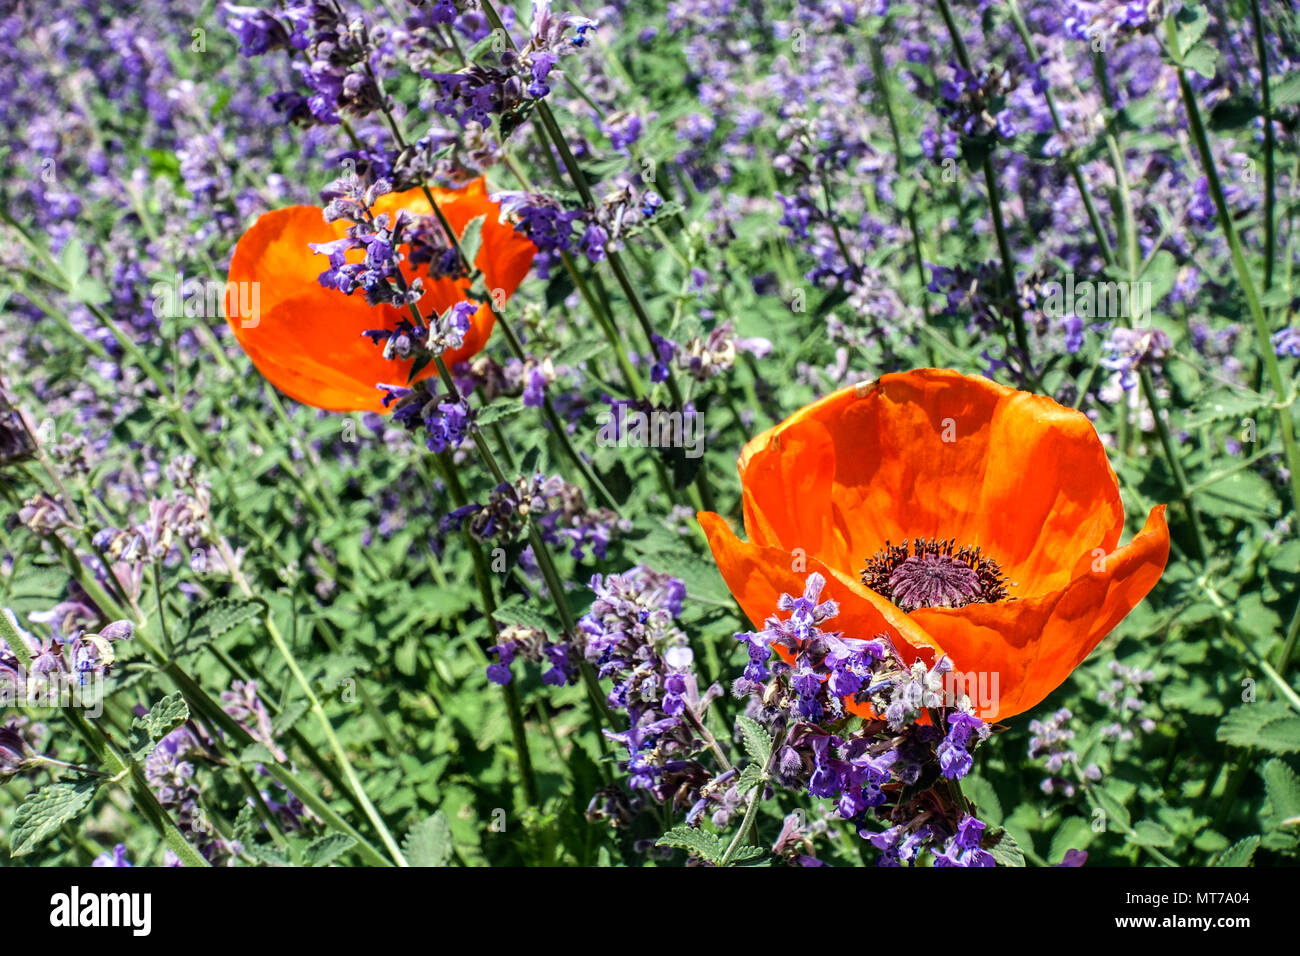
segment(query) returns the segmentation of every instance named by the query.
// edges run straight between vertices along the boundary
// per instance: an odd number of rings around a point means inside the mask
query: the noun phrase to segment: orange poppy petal
[[[279,389],[299,401],[330,411],[385,411],[377,383],[405,384],[410,376],[411,360],[384,360],[381,350],[362,335],[370,329],[395,329],[402,313],[390,306],[370,306],[359,292],[350,296],[319,285],[318,276],[329,267],[327,260],[308,246],[341,238],[347,226],[341,222],[327,223],[318,207],[296,206],[264,214],[240,239],[231,261],[226,313],[235,336],[260,372]],[[479,215],[486,216],[477,261],[490,290],[497,290],[503,304],[527,274],[536,248],[512,227],[499,221],[499,208],[488,198],[485,183],[480,178],[461,190],[431,190],[455,230]],[[465,298],[469,283],[425,276],[425,292],[418,305],[425,316],[440,313]],[[464,345],[443,355],[448,365],[471,357],[485,346],[496,319],[485,305],[474,314]],[[421,189],[380,197],[375,210],[390,213],[402,207],[426,214],[431,208]],[[432,364],[415,377],[419,380],[437,373]],[[419,272],[404,269],[409,282]]]
[[[913,611],[909,618],[946,649],[958,671],[988,673],[990,688],[993,674],[998,674],[996,719],[1005,719],[1032,708],[1059,686],[1109,632],[1149,593],[1164,571],[1170,548],[1164,505],[1153,508],[1142,531],[1131,542],[1099,558],[1065,586],[1053,592],[1022,600],[987,604],[974,604],[955,609],[923,608]]]
[[[1108,553],[1118,541],[1124,519],[1117,482],[1093,427],[1085,416],[1047,399],[944,369],[922,369],[883,376],[878,382],[843,389],[811,405],[749,443],[740,458],[747,530],[754,540],[791,549],[799,546],[846,573],[854,573],[886,542],[915,537],[955,538],[960,545],[980,545],[1019,586],[1012,595],[1025,596],[1059,589],[1092,561],[1094,548]]]

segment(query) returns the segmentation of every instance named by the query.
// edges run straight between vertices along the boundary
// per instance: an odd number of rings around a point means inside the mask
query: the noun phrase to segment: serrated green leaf
[[[1215,75],[1218,56],[1218,50],[1207,43],[1199,43],[1186,52],[1183,56],[1183,65],[1208,79],[1212,79]]]
[[[739,776],[736,784],[738,792],[743,795],[760,785],[763,781],[763,771],[760,765],[751,763],[745,767]]]
[[[96,280],[86,277],[75,282],[69,292],[69,296],[73,301],[93,305],[98,305],[108,302],[112,297],[104,285]]]
[[[752,762],[761,768],[766,767],[771,754],[772,738],[759,724],[752,719],[744,715],[739,715],[736,721],[736,725],[740,733],[743,745]]]
[[[1209,14],[1197,4],[1185,4],[1175,16],[1176,33],[1179,55],[1184,56],[1201,40],[1205,33],[1210,21]]]
[[[519,600],[506,603],[498,607],[492,616],[497,623],[504,625],[516,625],[537,629],[548,633],[551,629],[551,625],[543,614]]]
[[[355,839],[347,834],[332,833],[319,837],[307,846],[303,853],[304,859],[309,866],[326,866],[355,845]]]
[[[1271,758],[1259,772],[1264,780],[1269,812],[1261,817],[1268,832],[1264,841],[1269,849],[1281,849],[1293,847],[1300,842],[1300,824],[1293,822],[1300,818],[1300,778],[1290,766],[1280,758]]]
[[[188,705],[180,693],[176,692],[165,697],[153,706],[146,715],[134,717],[130,738],[131,755],[134,760],[140,761],[146,758],[163,738],[189,719]]]
[[[10,837],[10,853],[12,857],[25,855],[37,847],[66,822],[79,816],[92,799],[98,783],[89,779],[72,783],[51,784],[29,794],[13,816]]]
[[[475,424],[480,428],[501,423],[513,417],[523,411],[524,406],[520,400],[512,398],[501,398],[478,410],[475,415]]]
[[[552,357],[553,364],[558,367],[567,366],[571,367],[576,366],[608,351],[610,347],[608,342],[597,340],[575,342],[563,347],[554,353]]]
[[[445,814],[440,810],[410,829],[403,842],[403,853],[412,867],[442,867],[447,866],[452,857],[455,847],[450,826]]]
[[[229,598],[212,598],[195,606],[190,612],[185,636],[179,643],[182,653],[189,653],[212,641],[248,620],[261,616],[266,610],[265,603],[257,599]]]
[[[1068,850],[1082,850],[1086,848],[1094,836],[1089,820],[1078,816],[1065,817],[1052,836],[1048,857],[1049,863],[1060,864]]]
[[[1100,807],[1107,815],[1115,820],[1123,827],[1130,827],[1131,820],[1128,810],[1122,801],[1113,794],[1109,793],[1105,787],[1094,787],[1093,792]]]
[[[273,736],[278,737],[292,728],[307,712],[310,708],[307,702],[303,700],[299,700],[290,703],[275,716],[272,721]]]
[[[1001,824],[1003,819],[1003,808],[995,790],[990,782],[977,774],[972,773],[962,781],[963,789],[969,798],[978,809],[978,817],[988,825],[997,826]]]
[[[70,285],[74,286],[87,274],[89,263],[85,248],[80,241],[74,238],[64,246],[59,256],[59,265],[64,276]]]
[[[981,842],[981,847],[990,853],[998,866],[1024,867],[1026,863],[1023,851],[1006,829],[996,828],[986,832]]]
[[[1163,827],[1158,824],[1148,820],[1140,820],[1132,827],[1132,831],[1129,835],[1129,841],[1139,846],[1156,847],[1167,847],[1172,846],[1174,841],[1172,835]]]
[[[1276,107],[1293,105],[1300,102],[1300,72],[1293,72],[1288,74],[1279,82],[1274,83],[1271,87],[1270,92],[1271,106]]]
[[[720,863],[726,851],[726,846],[718,836],[703,830],[696,829],[683,825],[679,825],[666,833],[657,840],[655,845],[671,847],[688,851],[711,863]]]
[[[768,850],[761,846],[739,846],[733,854],[729,863],[738,865],[751,864],[768,856]]]
[[[1289,753],[1300,751],[1300,718],[1285,705],[1278,702],[1260,701],[1241,705],[1228,713],[1218,727],[1216,734],[1217,739],[1235,746],[1248,748],[1257,747],[1276,753]]]
[[[290,862],[287,856],[278,848],[271,844],[244,843],[243,848],[245,853],[252,858],[269,866],[283,867],[288,866]]]
[[[1260,838],[1256,836],[1250,836],[1234,844],[1217,856],[1212,865],[1216,867],[1245,867],[1251,865],[1253,856],[1260,843]]]

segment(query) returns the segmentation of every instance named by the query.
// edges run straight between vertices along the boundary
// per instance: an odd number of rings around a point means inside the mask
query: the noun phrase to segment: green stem
[[[1255,285],[1230,213],[1199,108],[1182,66],[1176,65],[1179,86],[1194,141],[1197,147],[1221,228],[1228,242],[1232,263],[1245,297],[1255,328],[1258,348],[1271,384],[1279,400],[1286,396],[1286,385],[1272,342],[1267,320],[1255,289]],[[1278,409],[1279,429],[1290,475],[1293,511],[1300,508],[1300,448],[1296,442],[1292,413],[1289,407]],[[1177,50],[1177,38],[1173,18],[1165,20],[1170,50]]]

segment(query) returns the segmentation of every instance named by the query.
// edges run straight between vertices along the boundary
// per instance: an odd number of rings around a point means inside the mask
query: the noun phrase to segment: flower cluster
[[[685,634],[675,625],[687,590],[680,580],[639,565],[622,574],[593,576],[591,586],[597,597],[579,624],[585,659],[596,668],[598,677],[613,679],[614,685],[607,697],[608,706],[627,717],[627,731],[606,731],[606,736],[626,747],[630,788],[648,791],[656,801],[685,809],[690,820],[696,819],[712,804],[723,803],[732,780],[717,779],[691,755],[701,749],[702,722],[710,701],[722,692],[715,684],[701,694],[693,668],[694,656]]]
[[[76,627],[65,632],[54,626],[45,637],[38,637],[23,629],[11,608],[0,608],[12,627],[24,641],[31,663],[26,674],[22,672],[11,648],[0,641],[0,682],[20,686],[24,680],[37,680],[47,684],[53,681],[74,681],[80,685],[103,678],[117,658],[114,643],[131,639],[135,628],[129,621],[121,620],[106,624],[94,632]],[[54,614],[30,616],[34,620],[46,623],[59,623],[59,618]]]
[[[777,608],[787,616],[772,615],[760,631],[736,635],[749,651],[749,663],[734,688],[736,695],[749,698],[749,713],[779,741],[772,772],[785,787],[805,788],[814,797],[836,800],[837,813],[881,851],[880,865],[915,863],[922,848],[931,847],[937,865],[992,866],[992,856],[979,845],[983,825],[966,811],[964,802],[939,781],[958,781],[972,766],[971,749],[990,734],[990,727],[971,712],[969,700],[945,691],[944,676],[952,667],[944,657],[929,668],[920,660],[907,667],[887,635],[861,640],[823,629],[840,612],[835,601],[819,599],[826,582],[820,574],[809,574],[802,596],[782,595]],[[871,818],[888,824],[883,834],[868,826]]]
[[[607,508],[590,508],[582,491],[559,476],[544,476],[539,474],[510,483],[502,483],[492,490],[486,503],[473,503],[454,510],[443,519],[443,530],[465,526],[479,540],[496,539],[506,541],[514,539],[527,521],[539,529],[543,542],[547,544],[565,544],[574,558],[582,560],[588,551],[598,559],[604,559],[614,534],[631,526]]]
[[[432,389],[424,382],[418,382],[409,387],[382,383],[378,386],[384,393],[383,403],[386,408],[393,408],[392,421],[410,431],[424,431],[427,448],[435,453],[454,451],[469,439],[473,423],[473,411],[462,396],[452,396]]]
[[[212,865],[229,865],[242,850],[238,842],[229,842],[214,833],[200,802],[201,790],[195,778],[195,760],[210,758],[210,742],[205,741],[200,731],[187,724],[176,729],[163,738],[144,761],[144,777],[163,808],[168,811],[184,836]]]
[[[1134,666],[1130,667],[1113,660],[1108,664],[1113,677],[1097,695],[1097,701],[1109,707],[1114,719],[1102,729],[1102,738],[1124,742],[1133,741],[1139,733],[1148,734],[1155,730],[1156,722],[1151,717],[1142,715],[1148,704],[1144,696],[1146,686],[1155,679],[1152,671]]]
[[[547,97],[551,92],[551,76],[562,56],[578,51],[587,45],[587,35],[596,25],[595,21],[575,14],[556,15],[551,9],[551,0],[534,0],[530,40],[521,50],[507,49],[504,42],[493,44],[491,57],[484,53],[479,60],[455,72],[422,71],[422,75],[436,84],[439,93],[433,104],[436,112],[452,119],[463,128],[488,127],[496,117],[500,119],[503,139],[518,126],[533,102]]]
[[[338,3],[325,0],[288,4],[276,15],[260,9],[241,6],[227,6],[229,26],[237,36],[244,56],[258,56],[276,50],[302,54],[302,59],[292,64],[304,87],[275,93],[270,100],[287,121],[300,125],[339,125],[344,116],[363,117],[384,106],[384,97],[376,79],[371,61],[379,56],[363,18],[348,18]]]
[[[513,681],[511,666],[516,659],[525,660],[547,668],[542,675],[542,682],[551,686],[563,686],[577,681],[581,656],[572,642],[551,641],[544,630],[520,625],[510,625],[498,632],[496,645],[489,650],[496,655],[497,660],[487,668],[487,676],[493,683],[504,685]]]
[[[1030,720],[1029,729],[1033,735],[1029,740],[1028,754],[1031,760],[1044,760],[1044,768],[1048,775],[1039,784],[1045,794],[1059,793],[1068,798],[1076,793],[1075,781],[1064,775],[1068,772],[1081,772],[1088,781],[1100,779],[1100,769],[1093,763],[1084,768],[1078,767],[1078,756],[1070,744],[1076,732],[1068,725],[1074,716],[1068,708],[1060,708],[1047,718]]]

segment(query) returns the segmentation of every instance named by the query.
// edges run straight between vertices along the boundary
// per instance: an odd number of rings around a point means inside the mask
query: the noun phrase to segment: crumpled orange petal
[[[700,519],[724,579],[756,627],[775,610],[779,593],[801,593],[806,575],[815,569],[827,577],[827,593],[841,604],[836,629],[865,639],[887,631],[907,660],[924,649],[942,649],[959,670],[999,675],[998,718],[1013,716],[1040,702],[1152,588],[1163,570],[1169,547],[1163,506],[1153,510],[1146,527],[1129,545],[1116,549],[1125,522],[1118,484],[1095,430],[1085,416],[1050,400],[949,370],[921,369],[842,390],[806,407],[748,443],[739,459],[747,544],[738,541],[720,517],[702,512]],[[884,544],[917,537],[953,538],[997,560],[1012,583],[1010,601],[951,609],[921,608],[908,615],[860,583],[860,569]]]
[[[238,241],[230,264],[226,310],[231,329],[254,365],[276,387],[298,401],[329,411],[385,411],[376,383],[407,384],[412,361],[383,359],[382,349],[363,336],[366,330],[395,328],[402,314],[392,306],[370,306],[359,291],[350,296],[319,285],[318,276],[328,268],[327,257],[315,253],[308,244],[329,242],[345,235],[345,222],[326,222],[320,207],[296,206],[265,213]],[[536,250],[532,243],[499,218],[500,208],[488,198],[486,183],[481,177],[460,190],[430,190],[440,209],[458,236],[472,219],[484,215],[480,247],[475,263],[499,303],[506,301],[526,276]],[[438,314],[465,298],[468,280],[433,279],[423,274],[424,292],[418,304],[422,316]],[[474,315],[463,346],[443,355],[449,365],[472,356],[484,347],[495,323],[492,311],[484,304]],[[373,208],[380,213],[405,209],[421,215],[433,211],[422,189],[381,196]],[[408,281],[422,273],[403,262],[403,272]],[[435,366],[429,365],[416,378],[436,374]],[[256,314],[252,314],[251,289],[257,290]]]

